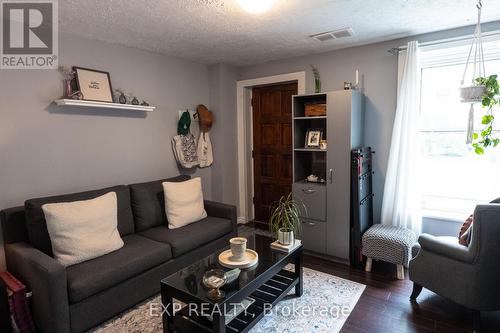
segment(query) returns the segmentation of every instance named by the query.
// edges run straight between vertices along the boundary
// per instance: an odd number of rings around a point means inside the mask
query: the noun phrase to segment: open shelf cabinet
[[[317,94],[301,95],[293,96],[293,125],[292,129],[293,145],[293,195],[295,199],[304,203],[307,208],[307,213],[302,213],[302,241],[305,249],[331,258],[338,261],[347,263],[349,259],[350,209],[351,149],[363,146],[363,123],[362,94],[355,90],[342,90]],[[327,141],[327,146],[325,150],[306,146],[306,134],[308,130],[320,130],[322,134],[322,139]],[[306,116],[306,104],[326,104],[326,115]],[[317,176],[323,181],[319,183],[307,182],[307,177],[312,174]]]

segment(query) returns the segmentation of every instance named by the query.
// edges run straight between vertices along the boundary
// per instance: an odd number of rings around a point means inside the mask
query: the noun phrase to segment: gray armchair
[[[471,243],[468,247],[459,245],[457,238],[447,237],[436,237],[425,234],[421,235],[418,241],[420,248],[415,258],[409,262],[409,277],[414,283],[413,291],[410,299],[414,302],[424,287],[473,311],[474,325],[474,332],[480,332],[480,311],[495,311],[500,310],[500,261],[498,257],[500,250],[500,205],[496,199],[493,204],[479,205],[475,209]]]

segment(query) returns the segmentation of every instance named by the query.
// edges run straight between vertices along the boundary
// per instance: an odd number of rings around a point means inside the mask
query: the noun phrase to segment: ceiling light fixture
[[[269,10],[273,6],[274,0],[238,0],[239,5],[246,11],[253,14],[260,14],[265,12]]]

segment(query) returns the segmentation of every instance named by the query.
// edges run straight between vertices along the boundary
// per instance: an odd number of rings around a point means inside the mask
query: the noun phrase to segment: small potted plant
[[[291,245],[295,243],[296,237],[300,237],[301,227],[300,214],[303,209],[304,213],[307,209],[303,203],[293,200],[291,193],[286,196],[282,196],[279,201],[273,204],[269,222],[271,233],[277,238],[279,243],[285,245]]]

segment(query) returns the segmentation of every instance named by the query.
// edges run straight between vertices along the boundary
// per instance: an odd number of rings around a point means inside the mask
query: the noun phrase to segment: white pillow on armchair
[[[168,227],[171,229],[179,228],[207,217],[207,214],[204,208],[204,204],[201,179],[202,178],[198,177],[182,182],[162,182],[164,192],[165,208],[166,214],[168,221]]]

